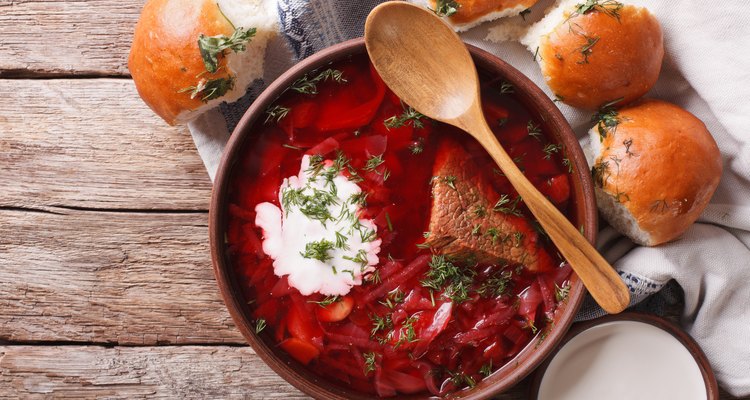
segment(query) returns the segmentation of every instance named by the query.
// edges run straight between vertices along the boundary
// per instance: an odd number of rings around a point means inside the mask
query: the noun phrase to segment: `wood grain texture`
[[[299,399],[307,397],[271,371],[249,347],[204,347],[200,346],[156,347],[121,347],[107,348],[96,346],[0,346],[0,397],[47,398],[66,398],[85,399],[105,397],[111,399],[165,398],[231,399],[235,398],[252,399]]]
[[[209,202],[211,183],[186,127],[170,127],[152,113],[137,95],[132,81],[124,79],[80,79],[32,80],[0,79],[0,148],[0,206],[34,208],[57,205],[90,208],[206,210]]]
[[[266,366],[249,347],[201,346],[123,347],[106,348],[97,346],[0,346],[0,396],[32,398],[69,398],[84,399],[105,397],[112,399],[156,398],[245,399],[304,399],[309,398],[287,383]],[[495,399],[502,400],[517,400],[526,399],[524,387],[517,387]]]
[[[127,76],[127,58],[133,34],[133,30],[145,0],[99,0],[95,1],[35,0],[0,0],[0,77],[13,76],[85,75],[94,76]]]
[[[207,215],[203,213],[111,213],[53,209],[59,213],[0,210],[0,340],[21,342],[62,341],[143,345],[198,343],[246,343],[234,326],[220,297],[213,275],[208,247]]]

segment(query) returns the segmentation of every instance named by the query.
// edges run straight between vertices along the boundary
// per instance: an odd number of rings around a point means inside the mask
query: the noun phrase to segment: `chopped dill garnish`
[[[198,44],[199,50],[206,69],[209,73],[215,73],[219,68],[219,63],[218,58],[224,56],[226,50],[231,50],[236,53],[246,50],[246,45],[256,33],[256,28],[246,29],[242,27],[235,29],[231,36],[222,35],[212,36],[199,35]]]
[[[569,282],[567,282],[561,287],[556,284],[555,285],[555,297],[557,302],[561,302],[567,299],[569,294],[570,289],[570,285]]]
[[[380,275],[380,270],[376,270],[366,275],[365,280],[370,283],[374,284],[378,284],[382,282]]]
[[[593,52],[593,48],[599,41],[601,37],[595,36],[588,36],[584,34],[580,35],[587,41],[579,48],[579,52],[580,52],[583,58],[576,63],[581,64],[588,64],[589,62],[588,58]]]
[[[392,328],[393,324],[390,313],[382,317],[375,314],[371,314],[370,318],[373,324],[370,335],[373,337],[379,333],[379,332],[387,330]]]
[[[455,181],[456,183],[457,178],[454,176],[446,176],[442,178],[443,182],[452,189],[455,190],[456,190]]]
[[[513,233],[513,237],[514,237],[516,241],[514,245],[514,247],[520,247],[524,238],[524,234],[522,232],[518,231],[517,231]]]
[[[267,324],[266,323],[265,319],[260,318],[256,320],[255,333],[258,334],[262,331],[263,331]]]
[[[381,155],[375,156],[370,157],[366,162],[366,164],[364,168],[363,169],[367,171],[373,171],[382,164],[385,163],[383,159],[382,154]]]
[[[419,340],[416,336],[416,332],[414,327],[414,323],[418,321],[419,317],[416,315],[412,315],[407,318],[402,324],[399,330],[399,337],[398,341],[394,345],[394,349],[398,347],[402,344],[407,342],[411,343]]]
[[[482,297],[499,297],[505,295],[512,285],[512,271],[502,271],[492,275],[484,281],[477,291]]]
[[[609,161],[603,161],[594,165],[591,170],[593,182],[598,188],[603,188],[607,180],[610,175],[609,170]]]
[[[313,95],[318,93],[317,83],[324,82],[330,79],[338,83],[346,83],[347,81],[343,76],[341,71],[333,69],[327,69],[314,76],[316,77],[310,78],[307,74],[293,83],[290,89],[296,92],[304,94],[309,94]]]
[[[572,173],[573,171],[573,167],[571,161],[567,158],[563,158],[562,160],[562,164],[567,167],[568,171],[568,173]]]
[[[346,250],[350,249],[346,242],[347,238],[346,236],[341,233],[337,231],[335,234],[336,235],[336,239],[335,248]]]
[[[434,11],[438,16],[443,17],[449,17],[457,12],[461,5],[455,0],[436,0],[436,5]]]
[[[503,81],[500,86],[500,93],[503,94],[510,94],[514,93],[514,87],[511,83]]]
[[[444,296],[450,299],[455,303],[460,303],[469,299],[469,290],[473,282],[475,274],[474,270],[470,268],[462,268],[449,261],[444,255],[433,255],[431,260],[428,264],[431,268],[425,273],[425,278],[420,282],[422,286],[430,289],[434,291],[438,291],[442,290]]]
[[[548,160],[552,158],[552,154],[557,153],[562,149],[562,145],[560,145],[552,143],[548,143],[548,144],[544,146],[543,151],[545,154],[544,158]]]
[[[294,150],[302,150],[304,149],[300,147],[287,144],[282,144],[282,147]]]
[[[426,232],[422,232],[424,233],[422,234],[425,239],[429,238],[431,234],[431,232],[427,231]]]
[[[452,373],[454,372],[449,372],[450,380],[457,388],[461,388],[465,386],[472,388],[476,386],[476,382],[471,376],[461,372]]]
[[[313,303],[318,305],[322,307],[325,307],[334,303],[341,301],[342,299],[340,296],[336,295],[332,296],[326,296],[323,300],[319,301],[308,301],[309,303]]]
[[[334,243],[325,239],[321,239],[323,240],[310,242],[306,244],[304,252],[299,253],[305,258],[318,260],[322,262],[325,262],[331,259],[333,257],[327,253],[335,247]]]
[[[569,19],[579,15],[587,14],[595,11],[602,12],[607,15],[615,18],[619,20],[620,15],[619,11],[623,8],[624,4],[614,0],[586,0],[585,3],[576,4],[575,12],[569,17]]]
[[[481,205],[477,205],[474,211],[475,216],[479,218],[485,217],[486,215],[486,210],[485,206]]]
[[[424,141],[423,139],[419,139],[419,140],[409,146],[409,150],[411,151],[411,154],[416,155],[421,154],[424,150]]]
[[[417,129],[420,129],[424,127],[424,125],[421,119],[426,117],[424,115],[418,112],[410,106],[405,106],[402,114],[398,116],[395,115],[384,120],[384,124],[387,129],[395,128],[399,128],[404,126],[410,122],[413,127]]]
[[[385,212],[385,217],[389,231],[393,231],[393,226],[389,215],[388,212]]]
[[[527,124],[527,129],[528,135],[539,141],[541,140],[541,136],[542,134],[540,125],[536,124],[533,120],[529,120]]]
[[[517,216],[521,216],[522,214],[518,207],[521,197],[517,196],[514,200],[510,200],[509,196],[507,194],[503,194],[493,207],[493,211]]]
[[[360,249],[355,256],[342,256],[343,259],[351,261],[360,264],[360,266],[365,267],[367,266],[368,261],[367,257],[367,253],[364,249]]]
[[[603,105],[592,117],[592,122],[597,122],[597,128],[600,138],[600,142],[602,142],[606,136],[610,133],[614,134],[618,125],[621,121],[619,117],[618,112],[614,107],[617,103],[623,100],[623,98],[619,98]]]
[[[276,105],[269,107],[266,111],[266,118],[263,124],[266,124],[271,121],[275,121],[278,123],[282,119],[286,117],[291,109],[280,105]]]
[[[213,79],[200,79],[197,85],[184,88],[178,91],[178,93],[182,93],[189,92],[191,100],[197,97],[203,102],[206,102],[221,97],[234,88],[235,80],[236,79],[232,76]]]
[[[494,227],[491,227],[486,230],[485,235],[486,236],[490,237],[493,245],[496,244],[497,241],[500,235],[500,233],[498,229]]]
[[[364,360],[365,362],[363,371],[365,376],[372,372],[376,370],[375,364],[376,360],[376,354],[373,352],[368,352],[363,354]]]
[[[480,228],[481,227],[480,224],[475,224],[473,228],[471,233],[473,236],[477,236],[481,235]]]
[[[396,289],[387,295],[384,301],[380,301],[379,303],[385,306],[390,309],[394,309],[396,305],[404,302],[405,295],[400,289]]]

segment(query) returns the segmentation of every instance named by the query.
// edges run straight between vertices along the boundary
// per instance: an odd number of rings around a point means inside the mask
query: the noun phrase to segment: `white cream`
[[[632,321],[617,321],[596,326],[581,333],[564,345],[550,363],[540,384],[538,400],[587,400],[592,399],[623,400],[627,399],[650,400],[676,399],[685,400],[705,400],[707,396],[705,383],[697,363],[685,346],[669,333],[650,324]]]
[[[312,172],[310,156],[304,156],[299,174],[285,179],[280,186],[279,197],[281,209],[272,203],[261,203],[256,206],[256,225],[263,229],[263,251],[273,259],[274,273],[280,277],[288,275],[288,283],[305,296],[316,292],[326,295],[346,295],[352,286],[361,284],[363,275],[373,270],[378,261],[381,240],[377,238],[377,228],[372,220],[358,218],[360,207],[355,199],[362,194],[358,185],[336,171],[333,161],[327,160],[323,162],[317,173]],[[310,200],[315,201],[322,198],[335,199],[322,207],[331,218],[324,222],[311,216],[309,211],[303,212]],[[309,243],[322,243],[325,240],[333,245],[323,252],[325,260],[304,256]],[[289,200],[302,198],[307,200]]]

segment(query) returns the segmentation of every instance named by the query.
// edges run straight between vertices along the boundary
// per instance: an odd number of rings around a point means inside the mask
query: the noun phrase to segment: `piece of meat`
[[[494,190],[465,149],[459,144],[450,140],[444,140],[439,147],[433,169],[433,200],[429,228],[429,235],[426,241],[434,251],[462,259],[475,260],[482,263],[497,263],[520,264],[533,272],[540,272],[552,268],[552,259],[538,243],[539,235],[526,218],[512,213],[492,210],[501,196]],[[511,209],[514,197],[503,206]]]

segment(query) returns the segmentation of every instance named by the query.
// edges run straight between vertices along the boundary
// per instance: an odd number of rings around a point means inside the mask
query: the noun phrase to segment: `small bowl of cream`
[[[556,352],[540,367],[535,376],[531,398],[539,400],[581,400],[598,399],[619,400],[631,399],[648,400],[652,399],[713,400],[719,397],[717,383],[706,357],[696,342],[688,335],[673,324],[656,316],[637,313],[626,313],[616,316],[610,316],[578,324],[573,327]]]

